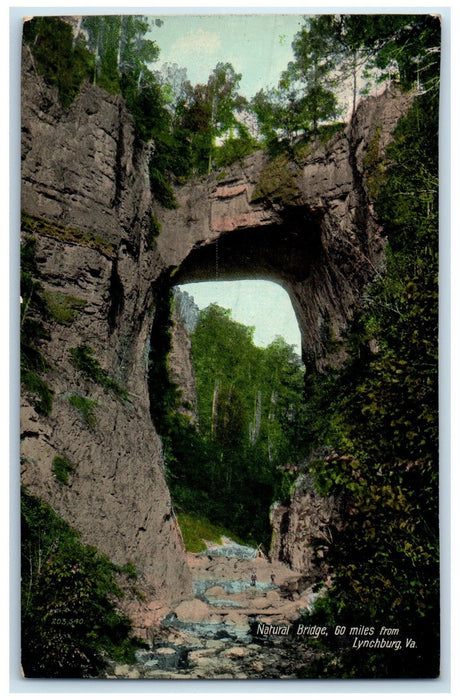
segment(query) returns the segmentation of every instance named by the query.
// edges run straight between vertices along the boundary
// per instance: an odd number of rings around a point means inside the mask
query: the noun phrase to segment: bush
[[[71,363],[75,368],[83,373],[87,377],[104,388],[106,390],[111,393],[117,398],[123,401],[127,399],[129,394],[126,389],[122,387],[112,378],[108,372],[101,367],[98,361],[94,356],[94,351],[89,345],[82,345],[75,348],[70,348],[71,359]]]
[[[115,579],[118,568],[94,548],[82,545],[79,536],[45,503],[30,495],[24,489],[21,499],[21,526],[22,530],[21,555],[22,667],[27,678],[74,678],[97,677],[103,670],[108,658],[125,663],[133,663],[135,650],[141,645],[131,634],[132,625],[129,619],[117,610],[115,601],[123,595]]]
[[[99,405],[97,401],[78,395],[73,394],[69,398],[69,402],[72,406],[78,410],[84,422],[91,428],[96,428],[96,419],[94,415],[94,409]]]
[[[55,321],[63,325],[69,325],[73,322],[80,311],[85,307],[86,303],[84,300],[58,292],[45,291],[43,294],[46,305],[46,309],[50,317]]]
[[[69,475],[75,471],[74,466],[65,458],[61,456],[56,455],[53,460],[53,471],[58,482],[64,485],[68,485]]]

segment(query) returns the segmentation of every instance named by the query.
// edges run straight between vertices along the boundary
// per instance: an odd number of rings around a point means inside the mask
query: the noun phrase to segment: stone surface
[[[163,620],[163,629],[159,631],[159,637],[149,648],[137,651],[135,665],[110,668],[107,676],[167,679],[198,679],[297,678],[302,667],[312,658],[308,646],[298,642],[295,623],[301,611],[309,608],[311,601],[319,595],[310,587],[294,600],[285,599],[283,584],[300,579],[288,567],[278,562],[272,562],[281,586],[272,586],[268,591],[261,587],[241,586],[255,568],[258,580],[266,577],[268,561],[260,557],[251,561],[232,557],[220,557],[211,563],[212,572],[222,583],[221,590],[228,591],[228,596],[243,601],[243,609],[237,612],[230,612],[223,606],[211,608],[206,596],[217,589],[210,582],[203,596],[183,602]],[[205,553],[187,556],[194,559],[193,569],[195,581],[206,581],[210,564],[209,558]]]
[[[301,330],[303,353],[319,366],[330,360],[323,345],[325,331],[338,334],[348,321],[359,296],[381,263],[383,242],[370,205],[363,176],[366,150],[378,132],[382,150],[410,98],[386,94],[363,102],[350,126],[326,146],[314,145],[301,163],[286,163],[275,176],[261,151],[229,169],[224,178],[215,174],[203,182],[192,182],[176,190],[178,209],[165,211],[153,200],[148,179],[148,160],[153,144],[141,144],[122,99],[87,83],[68,111],[60,108],[55,90],[49,88],[35,71],[28,49],[24,50],[22,83],[22,211],[49,222],[46,229],[27,227],[37,242],[37,264],[43,289],[50,294],[65,293],[86,302],[70,326],[48,319],[45,324],[48,337],[40,347],[50,367],[44,376],[55,397],[50,416],[37,415],[31,395],[22,394],[21,435],[21,479],[31,493],[41,497],[81,533],[84,541],[95,546],[118,564],[134,561],[141,574],[137,586],[145,596],[145,606],[128,597],[125,604],[133,609],[136,630],[148,638],[150,625],[159,612],[148,605],[154,600],[169,608],[193,595],[191,575],[165,480],[161,443],[151,419],[147,383],[149,347],[159,288],[197,279],[260,277],[276,280],[289,291]],[[123,402],[87,378],[70,364],[70,349],[83,344],[90,345],[102,368],[130,394]],[[89,426],[68,399],[73,394],[96,401],[94,426]],[[56,455],[64,456],[76,467],[66,486],[57,482],[51,466]],[[49,224],[105,240],[104,247],[58,234]],[[154,246],[148,244],[152,212],[163,226]]]
[[[192,356],[190,335],[186,324],[186,320],[180,312],[180,308],[175,303],[172,317],[171,344],[171,351],[169,357],[170,376],[173,383],[177,386],[180,393],[179,406],[179,411],[184,415],[188,417],[193,424],[198,424],[198,410],[197,401],[196,382]]]
[[[296,481],[288,505],[273,504],[270,515],[273,535],[270,551],[271,561],[281,561],[293,570],[302,573],[308,581],[323,580],[327,578],[328,572],[326,554],[334,529],[341,527],[342,517],[340,503],[332,497],[319,496],[315,490],[312,477],[308,473],[299,475]],[[285,594],[292,595],[299,593],[298,578],[293,577],[291,581],[284,581]]]

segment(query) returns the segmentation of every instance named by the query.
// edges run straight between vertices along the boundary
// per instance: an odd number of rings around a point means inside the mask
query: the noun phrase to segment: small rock
[[[156,655],[175,655],[176,653],[177,652],[173,649],[168,647],[163,647],[155,650]]]
[[[128,673],[127,672],[126,678],[131,679],[138,679],[141,677],[140,674],[139,670],[135,668],[131,668]]]
[[[114,671],[114,675],[118,677],[126,677],[129,672],[130,667],[126,664],[124,665],[119,665],[115,666]]]
[[[189,663],[201,663],[204,659],[206,662],[209,657],[213,657],[216,653],[216,649],[202,649],[190,652],[188,656]]]
[[[206,590],[206,596],[209,596],[221,598],[225,593],[224,589],[220,586],[212,586]]]
[[[210,610],[208,605],[202,601],[195,599],[194,600],[184,601],[178,605],[178,606],[175,610],[176,617],[180,620],[196,622],[203,621],[209,621],[210,615]]]
[[[221,653],[221,657],[222,656],[234,659],[241,658],[245,657],[248,653],[247,649],[243,647],[232,647],[230,648],[225,650]]]

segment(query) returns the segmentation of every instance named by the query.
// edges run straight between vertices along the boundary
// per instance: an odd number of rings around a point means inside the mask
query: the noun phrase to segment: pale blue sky
[[[192,84],[207,82],[208,76],[218,62],[230,62],[237,73],[241,73],[240,92],[250,99],[259,89],[277,84],[280,75],[292,58],[291,44],[294,36],[304,22],[301,14],[230,14],[187,14],[158,15],[164,22],[163,26],[153,28],[152,37],[160,47],[161,53],[157,64],[159,68],[163,62],[176,63],[181,67],[187,68],[188,77]]]
[[[254,343],[259,346],[265,347],[273,341],[277,335],[282,336],[290,345],[294,345],[297,354],[301,354],[300,332],[288,293],[278,284],[262,280],[246,280],[242,281],[222,281],[191,283],[179,287],[191,295],[200,309],[206,308],[210,303],[214,302],[225,309],[231,309],[233,319],[245,325],[255,327],[254,338]]]

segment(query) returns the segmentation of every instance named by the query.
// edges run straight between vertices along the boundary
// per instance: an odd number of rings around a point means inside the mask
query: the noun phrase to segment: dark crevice
[[[124,291],[120,276],[118,272],[118,262],[116,258],[113,262],[111,274],[109,295],[111,301],[108,315],[108,319],[110,334],[112,334],[117,326],[117,321],[119,316],[122,312],[124,305]]]

